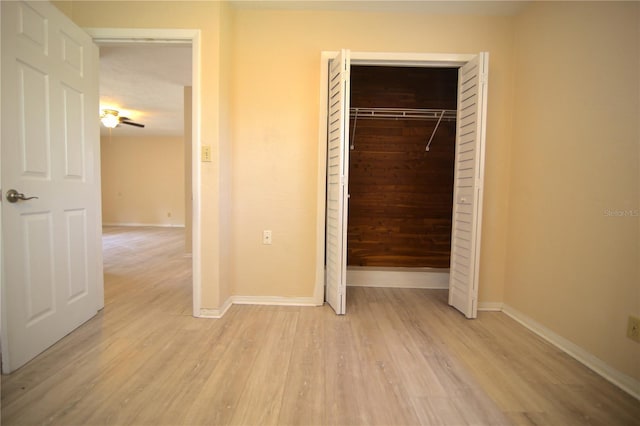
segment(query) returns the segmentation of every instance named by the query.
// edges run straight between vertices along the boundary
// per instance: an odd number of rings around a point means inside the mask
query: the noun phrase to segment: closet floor
[[[538,424],[553,425],[638,425],[640,403],[501,313],[481,312],[477,320],[469,321],[446,304],[447,290],[367,288],[348,288],[347,316],[336,316],[330,308],[233,305],[221,320],[197,319],[191,316],[191,261],[183,253],[183,230],[168,228],[104,228],[105,310],[18,371],[2,378],[2,424],[51,424],[74,425],[108,424],[191,425],[238,424],[248,425],[287,424],[311,425],[408,424],[462,425]]]

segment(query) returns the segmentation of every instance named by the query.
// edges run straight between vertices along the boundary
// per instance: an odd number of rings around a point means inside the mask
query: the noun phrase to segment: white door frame
[[[200,91],[201,85],[200,30],[180,29],[141,29],[103,28],[84,28],[92,37],[96,44],[115,43],[121,44],[132,43],[154,44],[152,43],[191,44],[192,50],[192,184],[192,270],[193,316],[197,317],[201,316],[201,211],[200,193],[201,183],[201,173],[199,157],[201,142],[201,112]]]
[[[317,241],[316,264],[316,284],[314,294],[314,302],[321,305],[324,301],[325,267],[324,269],[325,245],[326,173],[327,129],[328,73],[329,61],[337,55],[339,51],[323,51],[321,54],[320,85],[319,131],[317,185],[317,222],[316,235]],[[378,52],[357,52],[351,51],[351,65],[398,66],[429,67],[460,67],[475,57],[478,53],[470,54],[438,54],[416,53]]]

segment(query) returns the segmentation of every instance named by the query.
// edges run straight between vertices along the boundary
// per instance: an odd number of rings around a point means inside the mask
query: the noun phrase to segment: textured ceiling
[[[122,124],[111,131],[114,136],[179,136],[184,133],[183,102],[184,86],[191,86],[191,45],[126,44],[126,45],[100,45],[100,110],[107,108],[115,109],[133,121],[145,124],[145,128],[139,128]],[[101,135],[108,135],[110,131],[101,125]]]
[[[353,0],[228,0],[234,9],[264,9],[287,10],[328,10],[414,13],[424,13],[442,15],[460,14],[465,15],[517,15],[531,0],[499,0],[495,1],[473,0]]]

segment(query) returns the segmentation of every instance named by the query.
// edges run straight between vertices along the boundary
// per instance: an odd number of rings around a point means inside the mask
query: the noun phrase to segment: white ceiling
[[[114,136],[179,136],[184,134],[184,113],[183,98],[184,86],[191,86],[191,46],[180,44],[167,45],[155,44],[123,44],[119,45],[100,45],[100,109],[109,108],[119,110],[121,116],[125,116],[136,122],[144,124],[145,129],[127,125],[121,125],[111,131]],[[101,135],[108,135],[109,131],[101,125]]]

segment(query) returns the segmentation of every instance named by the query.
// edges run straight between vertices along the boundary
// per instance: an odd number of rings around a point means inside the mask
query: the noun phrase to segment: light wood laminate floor
[[[337,317],[329,307],[286,307],[234,305],[221,320],[191,318],[191,260],[182,254],[183,232],[178,228],[108,228],[104,229],[105,310],[15,373],[2,377],[2,424],[119,425],[208,425],[227,424],[250,425],[351,425],[368,424],[391,425],[418,424],[447,425],[640,425],[640,403],[501,313],[481,312],[477,320],[469,321],[446,304],[446,291],[405,289],[349,288],[347,316]]]

